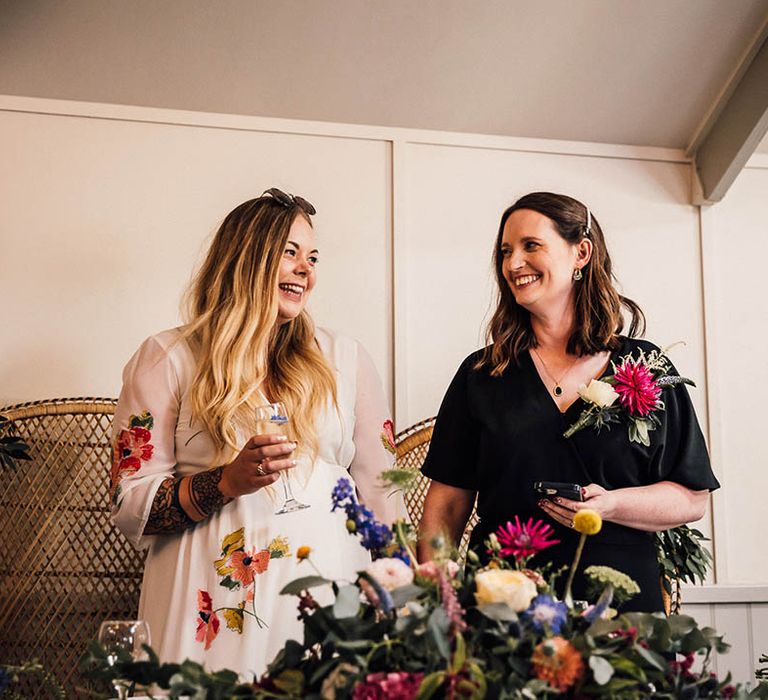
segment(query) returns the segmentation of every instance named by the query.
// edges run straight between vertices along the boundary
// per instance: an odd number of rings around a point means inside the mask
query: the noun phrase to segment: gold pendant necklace
[[[578,355],[561,376],[560,379],[555,379],[548,369],[540,355],[535,348],[531,347],[531,349],[536,355],[548,377],[554,382],[553,394],[557,397],[559,397],[563,394],[563,390],[561,384],[562,381],[578,360]]]

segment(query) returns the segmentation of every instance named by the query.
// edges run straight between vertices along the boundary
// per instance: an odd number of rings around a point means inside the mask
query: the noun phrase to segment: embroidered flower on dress
[[[245,544],[244,527],[225,535],[222,541],[220,558],[214,560],[213,565],[220,578],[219,584],[231,591],[245,590],[245,598],[235,606],[227,605],[213,609],[210,594],[200,590],[198,613],[203,622],[198,621],[196,641],[205,641],[207,650],[221,625],[215,613],[221,612],[228,628],[242,635],[245,622],[248,617],[253,618],[259,627],[265,627],[266,623],[256,613],[256,598],[255,589],[257,576],[266,572],[272,559],[278,559],[290,556],[290,549],[287,537],[277,535],[265,548],[260,550],[255,546],[247,550]],[[210,634],[210,640],[202,626],[215,618],[215,627]]]
[[[233,570],[231,574],[232,579],[239,582],[244,586],[249,586],[253,583],[255,575],[263,573],[267,570],[270,559],[270,552],[267,550],[261,550],[257,552],[255,547],[249,552],[244,550],[233,552],[229,558],[229,564]]]
[[[151,431],[154,425],[152,414],[145,410],[139,415],[131,415],[129,419],[128,428],[121,431],[113,447],[111,478],[111,496],[114,502],[118,485],[123,478],[138,471],[143,463],[152,458],[154,448],[151,442]]]
[[[211,596],[205,591],[199,589],[198,594],[198,616],[196,634],[196,641],[200,642],[204,642],[204,649],[208,650],[212,642],[217,635],[220,627],[220,621],[213,609]]]
[[[383,429],[380,437],[384,448],[392,454],[396,456],[396,447],[393,422],[389,419],[383,422]]]

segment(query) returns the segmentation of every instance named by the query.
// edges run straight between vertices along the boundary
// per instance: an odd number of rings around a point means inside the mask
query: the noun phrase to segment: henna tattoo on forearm
[[[156,493],[144,531],[145,535],[180,533],[214,513],[229,501],[217,488],[222,475],[222,466],[214,469],[198,473],[190,477],[164,480]]]
[[[178,492],[179,485],[183,479],[168,478],[162,482],[155,496],[144,531],[144,535],[168,534],[181,532],[193,526],[196,522],[190,518],[179,503]]]

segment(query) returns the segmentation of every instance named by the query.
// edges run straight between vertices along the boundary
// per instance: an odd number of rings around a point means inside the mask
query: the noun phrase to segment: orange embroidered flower
[[[220,622],[212,607],[212,601],[211,597],[206,591],[198,590],[198,616],[196,634],[196,641],[200,642],[204,642],[204,649],[208,650],[212,642],[217,635],[220,627]]]
[[[263,550],[256,552],[255,546],[250,552],[243,550],[235,551],[230,555],[228,563],[232,568],[231,578],[247,586],[253,583],[255,575],[260,574],[267,570],[270,558],[270,554],[269,550]]]
[[[547,682],[552,687],[564,691],[574,685],[582,676],[584,669],[582,657],[576,648],[568,641],[559,635],[543,641],[534,649],[531,659],[534,675],[538,678]]]
[[[306,559],[310,556],[311,552],[311,548],[308,546],[300,546],[296,552],[296,556],[299,561]]]

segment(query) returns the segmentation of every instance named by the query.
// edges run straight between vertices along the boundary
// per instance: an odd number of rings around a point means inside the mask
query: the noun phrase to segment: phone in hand
[[[534,490],[538,496],[549,499],[560,497],[576,501],[583,501],[582,490],[580,484],[571,483],[542,481],[538,481],[534,483]]]

